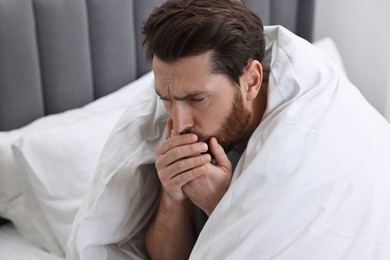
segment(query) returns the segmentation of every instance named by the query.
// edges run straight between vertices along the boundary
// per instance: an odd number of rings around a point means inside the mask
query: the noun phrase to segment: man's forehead
[[[165,61],[154,55],[152,62],[153,70],[158,76],[163,77],[171,77],[173,73],[177,77],[183,75],[187,77],[193,75],[200,74],[204,75],[207,74],[211,74],[212,70],[211,69],[211,52],[208,52],[194,56],[183,57],[173,61]]]
[[[166,63],[161,61],[157,59],[153,61],[153,69],[155,77],[155,84],[156,92],[162,96],[171,95],[169,94],[180,96],[195,92],[200,92],[204,91],[204,87],[209,83],[213,76],[205,67],[205,64],[202,62],[197,62],[197,58],[193,59],[189,59],[184,61],[180,61],[173,63]]]
[[[207,84],[204,84],[200,82],[189,82],[185,83],[179,82],[175,82],[168,80],[167,81],[161,80],[159,83],[156,79],[155,84],[155,90],[157,95],[164,99],[186,100],[197,96],[202,95],[208,92]]]

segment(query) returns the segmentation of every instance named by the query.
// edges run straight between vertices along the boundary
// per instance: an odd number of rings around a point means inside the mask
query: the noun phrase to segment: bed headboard
[[[154,6],[160,4],[164,0],[58,0],[0,0],[0,132],[20,127],[42,116],[82,106],[123,86],[147,72],[150,68],[144,58],[141,46],[141,36],[140,29],[144,20]],[[246,0],[247,5],[260,15],[265,25],[280,24],[310,41],[312,39],[314,0]]]

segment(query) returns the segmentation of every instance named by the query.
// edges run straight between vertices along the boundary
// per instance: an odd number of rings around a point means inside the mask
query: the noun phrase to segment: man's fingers
[[[196,142],[198,138],[197,135],[193,134],[184,134],[186,135],[175,136],[170,138],[162,145],[156,150],[156,154],[159,156],[164,154],[171,150],[172,148],[180,146],[187,144],[191,144]]]
[[[157,156],[156,162],[156,166],[157,170],[165,168],[181,160],[199,155],[206,152],[208,149],[208,147],[206,143],[193,143],[195,144],[186,145],[178,146],[180,147],[175,147],[164,154],[160,155]]]
[[[215,137],[211,137],[213,138],[210,138],[210,149],[216,161],[216,164],[226,170],[230,170],[231,168],[231,163],[226,154],[222,146],[220,145]]]
[[[164,178],[163,182],[179,177],[178,179],[181,180],[180,175],[186,175],[188,171],[190,171],[195,168],[201,166],[210,162],[212,157],[208,154],[204,154],[198,156],[186,158],[178,161],[165,168],[163,175],[162,173],[162,178]]]
[[[212,157],[208,154],[205,154],[198,156],[181,160],[172,165],[176,169],[177,169],[178,174],[176,174],[173,178],[177,177],[185,172],[191,171],[190,172],[190,176],[194,175],[193,171],[191,170],[195,168],[201,166],[210,162]]]
[[[176,185],[182,187],[184,186],[193,180],[206,173],[207,171],[207,167],[204,163],[203,165],[201,165],[185,172],[179,174],[175,176],[172,180],[172,185]],[[211,156],[209,154],[209,160],[211,160]]]
[[[177,161],[190,157],[198,156],[203,153],[207,152],[208,148],[207,144],[202,142],[199,143],[197,143],[189,145],[184,145],[180,147],[169,150],[164,156],[166,161],[171,163],[170,164],[177,162],[175,161]]]

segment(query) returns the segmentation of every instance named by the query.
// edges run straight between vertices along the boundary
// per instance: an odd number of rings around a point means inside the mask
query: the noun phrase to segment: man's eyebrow
[[[204,92],[194,91],[195,92],[188,93],[182,96],[177,96],[173,97],[174,100],[183,101],[194,98],[201,96],[199,95],[204,95]],[[165,100],[171,100],[169,99],[171,98],[165,97],[159,93],[157,89],[155,89],[156,93],[160,98],[160,99]]]

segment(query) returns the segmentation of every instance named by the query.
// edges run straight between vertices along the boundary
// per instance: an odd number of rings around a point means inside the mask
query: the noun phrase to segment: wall
[[[388,70],[387,75],[388,75],[387,88],[387,95],[386,100],[387,100],[386,104],[386,108],[385,115],[388,121],[389,120],[390,122],[390,66],[388,66]],[[390,64],[390,52],[389,54],[389,58],[388,59]]]
[[[387,25],[390,25],[390,0],[317,0],[316,7],[314,39],[317,40],[329,35],[335,42],[340,52],[349,78],[356,85],[371,104],[390,121],[390,30]]]

